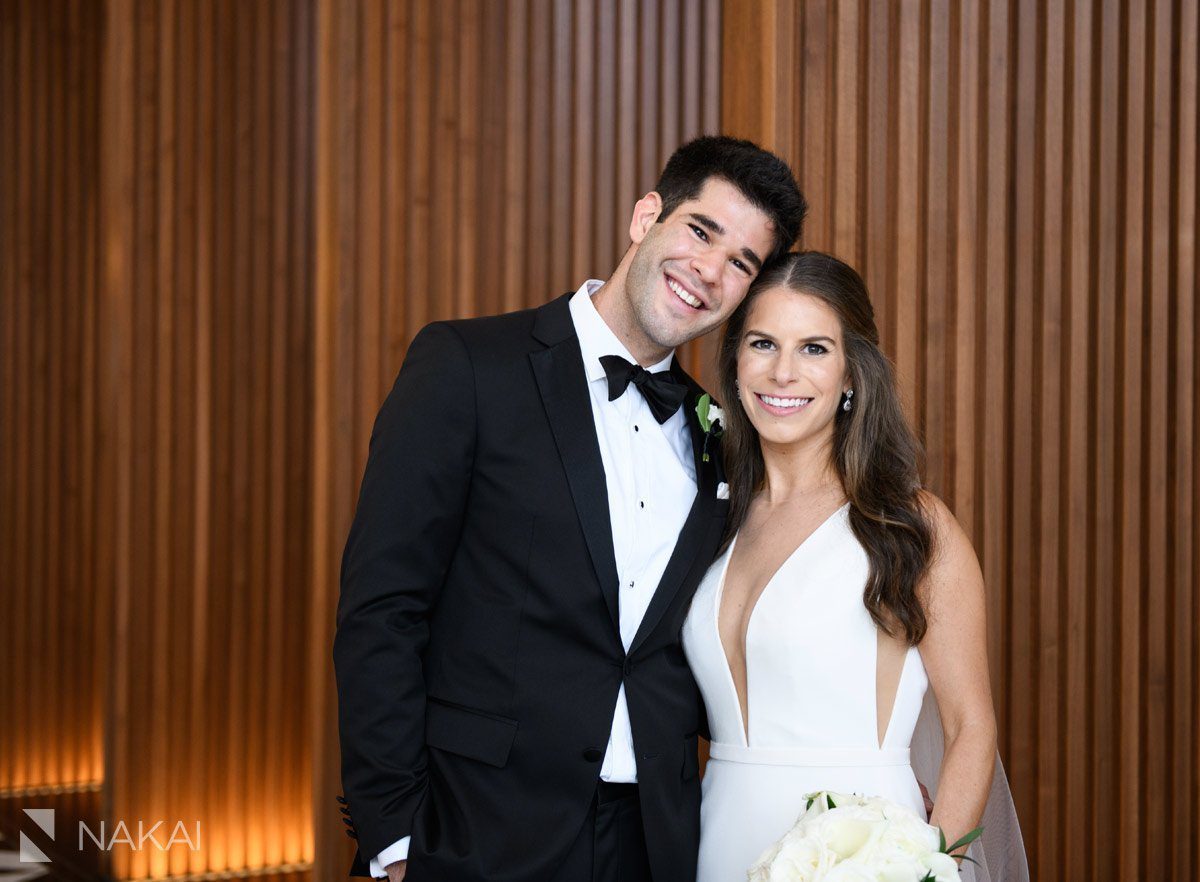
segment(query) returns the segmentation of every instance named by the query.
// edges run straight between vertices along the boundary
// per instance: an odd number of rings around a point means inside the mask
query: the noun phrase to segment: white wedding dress
[[[909,747],[929,682],[917,648],[906,652],[893,706],[881,744],[878,735],[876,680],[878,631],[862,601],[869,560],[850,527],[848,505],[841,506],[799,546],[768,581],[751,613],[746,639],[748,721],[743,721],[738,697],[718,631],[718,615],[725,578],[737,539],[712,566],[698,588],[682,632],[685,651],[706,703],[712,740],[703,786],[698,882],[741,882],[760,854],[792,826],[805,807],[805,793],[826,790],[886,797],[925,816],[922,797],[909,760]]]
[[[910,647],[904,655],[892,708],[880,742],[876,680],[879,633],[862,600],[869,570],[868,556],[851,530],[848,502],[831,515],[787,558],[762,591],[750,617],[746,638],[748,720],[743,722],[740,703],[718,630],[718,615],[726,574],[737,538],[713,564],[699,586],[683,628],[683,646],[706,703],[712,744],[703,782],[698,882],[742,882],[763,851],[789,830],[805,807],[805,794],[822,790],[885,797],[926,817],[917,774],[936,799],[943,746],[937,710],[918,648]],[[1029,882],[1021,834],[999,756],[984,820],[985,836],[969,850],[977,864],[963,864],[963,879],[978,882]]]

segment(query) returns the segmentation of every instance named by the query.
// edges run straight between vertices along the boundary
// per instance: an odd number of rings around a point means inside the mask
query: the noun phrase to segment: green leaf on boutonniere
[[[724,415],[720,407],[714,403],[709,393],[704,393],[698,400],[695,410],[701,428],[705,434],[702,459],[705,463],[709,461],[708,445],[710,438],[722,436],[724,429]]]
[[[698,400],[695,410],[703,431],[714,436],[719,436],[723,431],[723,413],[720,407],[714,404],[712,398],[708,393],[704,393]]]

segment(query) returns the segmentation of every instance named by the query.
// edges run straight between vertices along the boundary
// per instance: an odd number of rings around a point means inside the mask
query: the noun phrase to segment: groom
[[[719,543],[728,502],[720,499],[715,457],[702,455],[705,440],[695,410],[702,391],[673,358],[673,348],[718,326],[742,300],[753,277],[794,243],[807,206],[784,162],[746,141],[706,136],[683,146],[669,160],[654,190],[636,203],[629,228],[631,244],[607,282],[593,280],[540,308],[496,317],[430,324],[417,335],[376,420],[358,505],[344,554],[335,643],[343,783],[359,846],[358,870],[411,882],[694,880],[699,830],[697,735],[705,713],[679,641],[687,606]]]

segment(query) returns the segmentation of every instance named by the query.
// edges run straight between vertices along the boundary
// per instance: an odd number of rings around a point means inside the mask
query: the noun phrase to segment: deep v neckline
[[[741,696],[738,691],[727,651],[720,632],[721,611],[728,574],[740,535],[740,530],[732,539],[726,554],[716,593],[713,626],[727,681],[736,707],[743,747],[749,747],[749,700],[750,678],[749,637],[759,605],[779,575],[810,541],[830,524],[850,504],[848,500],[838,507],[819,524],[788,554],[766,581],[752,605],[742,637],[746,676],[746,710],[743,715]]]

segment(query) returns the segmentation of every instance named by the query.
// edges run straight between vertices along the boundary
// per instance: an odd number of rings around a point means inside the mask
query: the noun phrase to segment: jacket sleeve
[[[459,333],[447,323],[425,327],[412,342],[398,376],[375,421],[357,506],[342,560],[340,590],[333,653],[337,685],[343,787],[353,818],[361,855],[371,858],[412,831],[414,815],[426,789],[425,709],[427,703],[421,659],[429,638],[431,617],[462,529],[475,447],[476,421],[474,377],[468,353]]]

